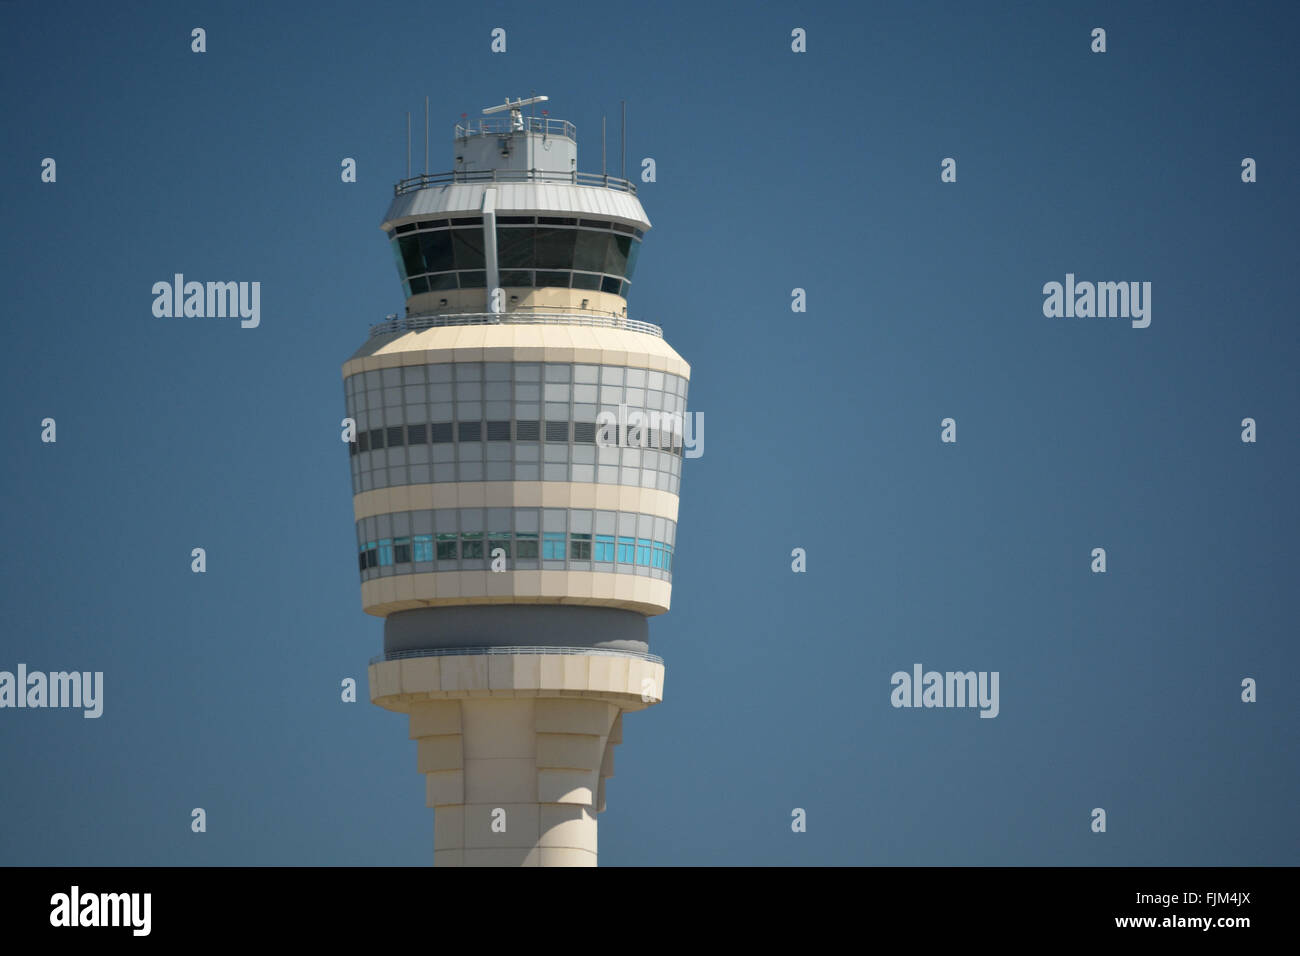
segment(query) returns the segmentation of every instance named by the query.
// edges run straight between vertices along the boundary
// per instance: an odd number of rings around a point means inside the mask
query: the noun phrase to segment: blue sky
[[[0,668],[103,670],[105,714],[0,709],[0,864],[430,864],[433,822],[403,718],[338,694],[381,648],[382,623],[361,613],[347,460],[338,441],[342,363],[401,299],[391,254],[378,227],[405,163],[405,111],[415,113],[421,166],[423,96],[430,95],[432,170],[451,167],[451,129],[461,115],[535,90],[578,129],[580,169],[598,172],[600,116],[609,115],[614,166],[620,99],[628,101],[628,171],[653,156],[658,177],[639,191],[650,220],[628,315],[656,323],[693,368],[689,407],[706,419],[706,455],[685,463],[671,613],[651,621],[652,649],[668,661],[664,703],[628,718],[600,829],[601,864],[1293,865],[1300,862],[1296,618],[1297,224],[1295,12],[1285,4],[769,4],[743,10],[702,5],[134,4],[127,7],[2,3],[5,149],[0,154],[6,239],[4,555]],[[174,275],[262,282],[262,325],[154,318],[150,288]],[[890,707],[891,673],[925,668],[1000,672],[1000,714]],[[1152,282],[1152,324],[1044,317],[1042,286],[1070,273],[1082,280]],[[207,810],[208,833],[190,833],[190,808]],[[358,183],[340,183],[341,158],[357,159]],[[189,572],[194,546],[208,550],[208,573]],[[1088,571],[1093,547],[1107,549],[1107,574]],[[790,572],[793,547],[808,549],[808,573]],[[1107,29],[1107,53],[1089,52],[1092,28]],[[957,159],[957,183],[939,182],[942,158]],[[42,418],[57,419],[57,444],[40,442]],[[1240,701],[1242,678],[1258,680],[1258,703]],[[507,30],[507,53],[489,52],[492,28]],[[1241,182],[1242,157],[1258,161],[1258,183]],[[939,442],[944,417],[957,420],[957,444]],[[40,182],[42,158],[57,159],[57,183]],[[1108,811],[1107,833],[1090,832],[1092,808]],[[808,832],[791,833],[793,807],[807,809]],[[190,52],[194,26],[207,29],[207,53]],[[1240,441],[1242,418],[1258,421],[1258,442]],[[790,52],[793,28],[807,30],[807,53]],[[807,290],[808,312],[790,311],[793,288]]]

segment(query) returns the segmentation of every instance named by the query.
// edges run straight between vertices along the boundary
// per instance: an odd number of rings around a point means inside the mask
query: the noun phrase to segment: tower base
[[[525,866],[595,866],[597,861],[597,813],[605,808],[605,780],[613,774],[613,749],[621,740],[622,713],[642,709],[662,699],[664,665],[656,659],[587,649],[496,648],[477,653],[459,648],[455,653],[377,661],[368,670],[373,704],[409,715],[410,737],[417,741],[418,770],[426,775],[427,804],[435,810],[434,865]]]

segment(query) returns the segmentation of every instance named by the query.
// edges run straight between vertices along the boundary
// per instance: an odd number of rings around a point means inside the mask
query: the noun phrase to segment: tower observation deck
[[[662,698],[664,665],[649,649],[648,618],[669,611],[682,459],[681,433],[690,369],[654,324],[627,316],[638,251],[651,225],[629,181],[577,170],[576,130],[569,122],[524,114],[540,97],[486,109],[484,119],[455,126],[452,171],[398,181],[382,227],[394,251],[406,312],[372,326],[366,343],[342,366],[347,416],[356,422],[356,440],[349,445],[363,610],[384,620],[384,653],[368,669],[372,702],[407,715],[434,820],[435,865],[595,865],[597,812],[602,811],[624,716]],[[602,428],[611,419],[650,427]]]

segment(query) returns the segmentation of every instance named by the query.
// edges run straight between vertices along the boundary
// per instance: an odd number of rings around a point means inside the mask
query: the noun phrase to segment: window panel
[[[405,236],[396,240],[399,250],[399,261],[404,270],[403,278],[413,275],[419,275],[425,272],[420,247],[419,238],[415,236]]]
[[[481,532],[462,534],[461,549],[461,558],[466,559],[482,559],[484,555],[484,547],[483,536]]]
[[[422,534],[413,536],[413,560],[416,562],[425,562],[433,560],[433,536],[430,534]]]
[[[520,559],[534,560],[538,558],[538,535],[535,533],[517,533],[515,537],[517,556]]]
[[[542,271],[538,270],[535,277],[535,285],[539,288],[568,288],[570,284],[570,273],[566,271]]]
[[[421,271],[426,272],[447,272],[456,268],[453,250],[451,232],[444,230],[436,232],[420,234],[419,238],[420,252],[422,256],[424,267]]]
[[[621,278],[625,276],[629,258],[630,248],[634,241],[629,235],[613,235],[607,246],[606,257],[603,267],[599,271]]]
[[[547,533],[543,537],[543,559],[548,560],[563,560],[565,556],[565,533]]]
[[[458,270],[481,269],[485,267],[483,244],[483,235],[481,229],[456,229],[451,231],[453,252],[455,265]]]
[[[638,538],[636,549],[636,564],[643,566],[649,566],[651,560],[652,544],[649,539]]]
[[[535,228],[526,226],[499,229],[497,233],[498,263],[500,269],[522,269],[531,268],[535,265],[534,256],[534,240]]]
[[[628,252],[625,270],[623,274],[626,279],[632,280],[641,246],[641,242],[637,241],[632,241]]]
[[[456,560],[458,556],[457,551],[458,539],[458,535],[453,533],[440,533],[436,535],[436,555],[438,560]]]
[[[535,234],[535,258],[533,264],[536,268],[568,270],[573,267],[574,252],[576,237],[580,234],[578,230],[570,229],[538,227]]]
[[[394,562],[400,564],[411,563],[411,545],[409,537],[399,537],[394,539]]]
[[[590,560],[592,555],[592,535],[585,533],[571,533],[570,538],[571,550],[570,557],[575,560]]]
[[[393,552],[392,539],[388,538],[383,538],[378,541],[378,558],[380,567],[389,566],[393,565]]]
[[[608,562],[612,563],[614,560],[614,537],[611,535],[597,535],[595,539],[594,560],[598,562]]]
[[[489,557],[492,557],[492,552],[498,549],[503,550],[505,559],[509,559],[511,555],[511,536],[509,532],[495,532],[490,535],[488,553]]]
[[[573,259],[573,268],[585,272],[602,272],[614,237],[609,233],[578,229],[575,233],[576,238]]]
[[[634,563],[634,550],[635,540],[631,537],[624,537],[620,536],[618,539],[618,563],[629,564]]]

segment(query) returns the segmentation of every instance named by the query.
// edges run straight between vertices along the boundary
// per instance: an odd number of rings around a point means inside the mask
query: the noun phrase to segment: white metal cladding
[[[493,188],[496,192],[496,211],[499,216],[520,213],[584,215],[618,220],[645,230],[651,225],[638,199],[626,192],[591,186],[543,183],[456,183],[426,188],[394,198],[381,227],[389,228],[405,218],[481,214],[484,188]]]

